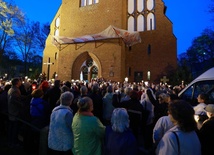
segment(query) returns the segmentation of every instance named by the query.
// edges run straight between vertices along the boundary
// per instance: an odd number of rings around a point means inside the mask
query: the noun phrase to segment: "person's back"
[[[112,128],[109,126],[107,126],[106,129],[106,138],[105,140],[107,144],[105,147],[106,147],[107,155],[137,155],[137,142],[135,137],[131,131],[129,129],[121,133],[117,132],[113,132]]]
[[[86,155],[101,155],[102,151],[102,141],[104,137],[105,128],[98,118],[94,116],[92,112],[93,110],[93,104],[92,100],[88,97],[84,97],[78,101],[78,105],[79,109],[78,111],[73,118],[72,127],[74,138],[74,142],[73,153],[79,155],[79,154]]]
[[[3,92],[0,95],[0,121],[2,122],[1,124],[0,131],[0,135],[2,131],[2,133],[6,133],[7,127],[8,119],[7,115],[4,115],[8,113],[8,93],[7,95],[9,88],[10,90],[11,85],[7,84],[4,88]]]
[[[32,124],[41,129],[49,124],[49,120],[50,108],[49,104],[44,100],[42,98],[43,94],[44,95],[42,90],[40,89],[35,89],[32,93],[32,98],[30,104],[30,108],[31,122]]]
[[[74,134],[74,139],[75,143],[74,144],[75,153],[73,154],[78,154],[91,155],[100,154],[101,152],[101,137],[103,136],[104,132],[103,127],[101,127],[101,123],[96,117],[92,116],[86,116],[76,113],[73,119],[72,127]],[[79,123],[79,120],[81,120],[81,123]]]
[[[214,105],[212,104],[208,104],[205,109],[209,118],[209,119],[206,120],[203,124],[201,128],[198,133],[202,148],[202,154],[205,155],[209,155],[213,154],[213,144],[212,142],[214,138],[214,131],[213,133],[214,129]]]
[[[154,123],[155,123],[157,122],[159,118],[163,116],[167,116],[168,114],[168,106],[170,99],[169,101],[170,96],[166,93],[161,93],[160,95],[159,93],[158,100],[159,103],[155,105],[154,110],[154,116],[155,114]]]
[[[164,116],[160,118],[159,119],[156,123],[153,129],[153,142],[155,145],[156,147],[157,145],[163,136],[168,130],[174,126],[173,122],[170,120],[169,116]]]
[[[0,107],[1,110],[0,111],[4,113],[7,113],[8,111],[8,91],[11,87],[11,85],[6,85],[4,88],[4,89],[0,95],[0,105],[1,109]]]
[[[107,88],[107,92],[103,98],[103,119],[106,125],[109,124],[110,124],[111,116],[113,111],[115,107],[113,105],[113,90],[112,86],[108,86]]]
[[[61,93],[60,84],[60,80],[56,80],[54,83],[54,86],[47,91],[46,97],[48,97],[48,102],[50,106],[51,110],[53,110],[56,106],[56,104],[58,100],[60,97]]]
[[[71,127],[72,122],[73,118],[73,114],[72,111],[69,106],[70,106],[74,97],[74,96],[71,92],[67,91],[69,92],[62,93],[60,97],[60,105],[54,108],[52,112],[51,117],[49,129],[48,140],[48,147],[50,148],[51,154],[57,154],[55,153],[61,154],[72,155],[72,151],[71,150],[73,147],[73,133]]]
[[[156,154],[173,154],[187,155],[185,154],[194,155],[201,155],[201,147],[200,142],[197,135],[195,131],[197,130],[197,125],[194,119],[194,111],[191,105],[188,103],[184,101],[180,100],[177,100],[170,104],[169,105],[169,115],[170,119],[173,123],[175,126],[173,127],[165,133],[163,137],[160,141],[158,145],[156,150]]]
[[[158,154],[170,154],[175,155],[173,154],[188,155],[201,155],[201,151],[200,142],[197,135],[195,131],[188,132],[184,132],[180,130],[178,126],[174,126],[176,127],[173,127],[165,133],[158,146]],[[173,132],[177,133],[178,139],[176,137],[174,133]],[[162,147],[164,146],[169,146],[167,147]],[[180,153],[178,153],[179,151],[180,149]]]
[[[12,87],[8,90],[8,113],[12,115],[9,116],[9,120],[13,121],[17,118],[14,118],[20,116],[20,112],[22,107],[23,107],[22,99],[20,90],[19,89],[19,85],[20,87],[21,83],[19,79],[16,78],[12,80],[14,80],[14,83],[12,83]]]
[[[80,99],[84,97],[88,96],[88,88],[85,86],[81,86],[80,91],[80,93],[77,97],[76,95],[76,99],[74,95],[74,99],[72,105],[70,106],[73,111],[73,115],[76,115],[74,114],[78,111],[78,107],[77,104]]]
[[[120,103],[121,107],[126,108],[129,115],[130,123],[130,128],[132,129],[133,133],[138,140],[139,130],[141,128],[143,121],[142,119],[144,110],[143,106],[141,105],[139,100],[138,99],[138,95],[136,91],[134,90],[133,89],[130,93],[130,99],[126,101],[123,101]]]
[[[105,136],[105,153],[108,155],[137,155],[137,141],[135,137],[129,128],[129,117],[127,112],[126,109],[122,108],[116,108],[113,112],[111,121],[111,125],[106,127]]]
[[[101,121],[102,122],[103,105],[102,97],[99,90],[99,86],[98,85],[94,85],[93,87],[92,85],[92,93],[88,96],[92,99],[93,103],[94,108],[93,106],[93,112],[94,116],[98,117]]]
[[[20,93],[19,87],[21,84],[21,82],[19,78],[14,78],[12,81],[12,87],[9,89],[8,94],[8,109],[9,117],[8,140],[9,138],[8,142],[10,147],[15,147],[20,145],[19,142],[18,137],[20,126],[19,122],[18,122],[17,118],[20,118],[21,114],[21,111],[23,107],[22,98],[21,91]]]

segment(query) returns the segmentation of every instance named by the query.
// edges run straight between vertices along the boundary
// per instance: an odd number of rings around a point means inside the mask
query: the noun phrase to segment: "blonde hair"
[[[85,97],[81,98],[78,100],[77,105],[78,107],[80,112],[83,111],[87,111],[90,107],[90,106],[89,102],[93,100],[92,99],[88,97]]]

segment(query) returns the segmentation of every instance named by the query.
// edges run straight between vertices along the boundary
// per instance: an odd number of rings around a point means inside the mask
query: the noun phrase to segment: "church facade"
[[[62,0],[61,5],[52,22],[50,28],[50,33],[46,41],[46,46],[43,55],[43,65],[42,69],[49,79],[54,78],[53,75],[62,80],[75,80],[79,79],[84,80],[90,80],[93,78],[103,78],[109,80],[123,82],[125,78],[130,82],[138,82],[142,81],[159,82],[162,77],[166,74],[167,68],[175,68],[177,64],[177,40],[173,33],[173,23],[165,16],[166,8],[162,0],[71,0]],[[106,32],[110,33],[114,32],[104,31],[111,26],[124,32],[124,35],[128,34],[132,34],[132,32],[137,32],[141,40],[134,44],[127,44],[124,37],[120,37],[117,32],[111,35],[117,36],[119,37],[106,37]],[[65,42],[61,42],[55,38],[60,38]],[[96,39],[101,35],[102,39]],[[132,41],[132,35],[128,39]]]

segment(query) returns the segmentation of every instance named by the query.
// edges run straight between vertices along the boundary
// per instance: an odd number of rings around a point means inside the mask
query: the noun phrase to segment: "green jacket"
[[[72,128],[74,136],[74,143],[73,154],[76,155],[101,155],[102,153],[102,144],[105,132],[105,128],[98,118],[94,116],[87,116],[76,113],[73,119]]]

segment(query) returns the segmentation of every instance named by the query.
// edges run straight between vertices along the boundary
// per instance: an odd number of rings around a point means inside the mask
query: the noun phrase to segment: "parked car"
[[[179,98],[186,100],[186,101],[191,103],[194,106],[198,104],[197,99],[198,95],[201,93],[206,93],[209,97],[210,102],[214,104],[214,67],[210,69],[203,73],[195,79],[189,84],[178,94]]]

